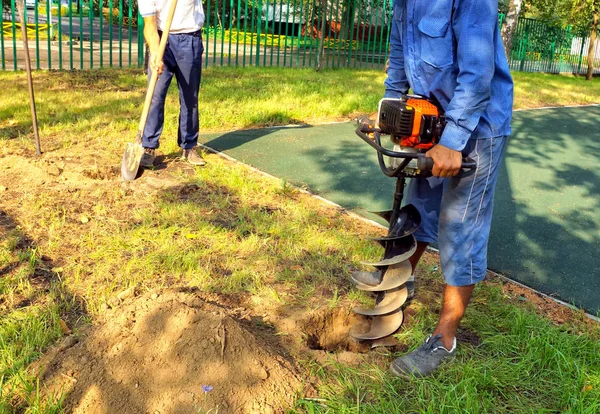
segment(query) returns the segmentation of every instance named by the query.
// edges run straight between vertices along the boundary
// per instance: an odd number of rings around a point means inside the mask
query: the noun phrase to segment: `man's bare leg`
[[[441,333],[444,346],[448,349],[452,349],[454,339],[459,324],[462,319],[467,306],[472,296],[474,285],[470,285],[461,287],[457,287],[446,285],[444,293],[443,305],[438,325],[432,336]],[[425,242],[417,242],[417,248],[415,252],[409,260],[412,266],[413,275],[419,261],[429,244]]]
[[[433,335],[441,334],[444,346],[449,350],[452,348],[457,329],[459,324],[462,319],[473,292],[475,285],[462,286],[458,287],[454,286],[446,285],[444,292],[443,305],[439,321]]]

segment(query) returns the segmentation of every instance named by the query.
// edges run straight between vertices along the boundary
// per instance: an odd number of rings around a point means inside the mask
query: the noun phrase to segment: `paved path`
[[[594,314],[600,313],[600,131],[600,106],[551,109],[515,112],[513,125],[514,131],[500,175],[496,196],[494,223],[489,248],[489,267],[538,290],[579,306]],[[384,176],[377,165],[375,152],[354,135],[354,124],[343,123],[309,127],[272,128],[203,136],[201,140],[209,146],[269,173],[298,185],[305,185],[314,192],[370,218],[375,218],[367,212],[391,207],[394,180]]]

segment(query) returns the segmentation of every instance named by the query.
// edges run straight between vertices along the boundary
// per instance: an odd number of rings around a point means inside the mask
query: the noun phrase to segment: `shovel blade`
[[[134,180],[137,176],[141,159],[143,155],[144,151],[142,145],[136,141],[137,142],[131,143],[127,143],[125,151],[123,157],[121,167],[121,175],[124,181],[130,181]]]
[[[356,340],[374,340],[386,337],[394,333],[401,325],[403,321],[403,312],[401,311],[382,316],[376,316],[372,319],[369,330],[366,332],[358,332],[354,329],[350,329],[349,335]]]

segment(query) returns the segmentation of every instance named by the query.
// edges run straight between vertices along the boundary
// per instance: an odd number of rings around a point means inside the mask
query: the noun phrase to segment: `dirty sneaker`
[[[452,350],[447,350],[443,345],[440,333],[435,336],[429,336],[421,346],[412,352],[401,357],[392,362],[390,368],[390,372],[394,375],[404,377],[409,377],[412,373],[417,377],[422,377],[427,376],[437,369],[442,362],[455,356],[456,348],[456,339],[454,339]]]
[[[149,148],[144,148],[144,152],[141,159],[140,163],[140,167],[141,166],[145,168],[150,168],[154,166],[154,162],[156,157],[155,154],[155,149]]]
[[[202,156],[197,153],[196,148],[191,148],[193,149],[187,149],[189,150],[184,149],[182,154],[182,158],[192,165],[200,166],[204,166],[206,163]]]

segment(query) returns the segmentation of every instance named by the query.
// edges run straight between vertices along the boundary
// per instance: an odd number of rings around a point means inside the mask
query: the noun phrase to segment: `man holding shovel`
[[[438,242],[442,270],[446,283],[440,319],[432,333],[419,348],[395,360],[389,369],[397,376],[425,376],[431,374],[444,361],[454,356],[456,349],[456,331],[472,295],[475,284],[485,279],[487,263],[487,247],[492,215],[494,190],[510,128],[513,94],[513,84],[498,27],[498,0],[394,0],[392,29],[390,40],[390,60],[385,97],[398,99],[409,90],[438,102],[445,113],[447,124],[438,143],[425,154],[434,160],[433,177],[412,179],[408,188],[407,201],[418,209],[423,219],[421,227],[415,234],[418,242],[417,251],[410,260],[414,270],[428,243]],[[470,174],[461,174],[462,157],[472,158],[477,163],[477,169]]]
[[[159,146],[159,140],[164,126],[164,109],[167,92],[173,76],[176,78],[179,90],[180,104],[178,144],[182,151],[182,158],[193,165],[205,165],[204,159],[196,151],[199,130],[198,95],[200,86],[203,48],[201,30],[205,17],[201,0],[138,0],[140,13],[144,19],[144,36],[150,51],[149,76],[153,70],[160,74],[156,84],[142,138],[143,154],[140,165],[147,168],[153,166],[155,159],[155,151]],[[160,60],[159,45],[161,36],[168,35],[163,33],[169,10],[169,6],[171,1],[178,1],[170,27],[164,56]]]

